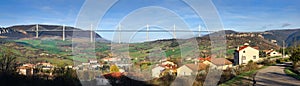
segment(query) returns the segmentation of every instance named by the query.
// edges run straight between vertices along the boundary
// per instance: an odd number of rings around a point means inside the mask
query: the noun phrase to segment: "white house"
[[[33,75],[34,74],[33,70],[35,67],[35,65],[33,64],[23,64],[22,66],[18,67],[17,66],[17,71],[19,74],[26,75]]]
[[[282,54],[272,49],[271,49],[269,50],[268,50],[265,52],[267,56],[273,57],[276,56],[281,56]]]
[[[200,62],[210,66],[212,68],[220,69],[221,70],[225,70],[232,67],[233,66],[232,62],[228,60],[225,58],[214,58],[208,57],[206,58],[199,58],[199,60]]]
[[[203,63],[199,63],[198,65],[196,64],[186,64],[182,66],[177,69],[177,76],[185,76],[196,75],[198,71],[200,73],[205,73],[205,70],[207,65]]]
[[[89,63],[94,64],[98,63],[97,59],[89,59]]]
[[[106,62],[114,62],[120,60],[117,58],[103,58],[102,60]]]
[[[225,70],[229,68],[232,68],[233,65],[231,61],[230,61],[225,58],[213,58],[211,61],[212,64],[209,65],[212,66],[216,68],[221,70]]]
[[[237,49],[234,53],[234,65],[236,65],[247,64],[250,60],[251,62],[251,60],[255,62],[259,60],[259,52],[258,48],[250,47],[248,43],[245,43],[244,46],[238,47]]]
[[[165,68],[161,66],[157,66],[156,68],[155,66],[152,70],[152,77],[154,77],[158,78],[160,76],[161,72],[162,72],[166,69]]]

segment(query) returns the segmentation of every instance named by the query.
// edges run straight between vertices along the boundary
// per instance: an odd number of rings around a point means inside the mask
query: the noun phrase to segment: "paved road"
[[[276,66],[271,66],[267,68],[262,69],[258,71],[255,77],[256,84],[254,85],[259,86],[300,86],[300,80],[294,79],[294,78],[289,76],[284,73],[284,70],[285,66],[283,65],[280,65]]]

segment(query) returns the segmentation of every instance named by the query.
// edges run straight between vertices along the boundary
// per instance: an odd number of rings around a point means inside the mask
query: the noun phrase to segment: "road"
[[[294,78],[289,76],[284,73],[284,69],[286,65],[284,64],[280,64],[282,65],[270,66],[269,67],[259,70],[256,74],[255,78],[256,84],[254,85],[259,86],[300,86],[300,80],[298,80]]]

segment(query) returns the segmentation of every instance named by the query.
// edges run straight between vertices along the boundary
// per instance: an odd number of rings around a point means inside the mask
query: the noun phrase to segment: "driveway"
[[[283,64],[279,65],[281,64],[274,66],[270,66],[266,68],[259,70],[256,74],[255,78],[256,84],[254,85],[259,86],[267,86],[265,85],[270,86],[300,86],[300,80],[294,79],[294,78],[289,76],[284,73],[285,64]]]

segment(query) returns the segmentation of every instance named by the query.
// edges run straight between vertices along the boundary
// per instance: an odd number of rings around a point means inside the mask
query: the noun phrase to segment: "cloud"
[[[262,29],[266,29],[271,27],[274,26],[273,24],[270,24],[262,26]]]
[[[54,9],[52,7],[48,6],[44,6],[40,8],[41,10],[48,11]]]
[[[292,25],[288,23],[285,23],[281,25],[282,28]]]

